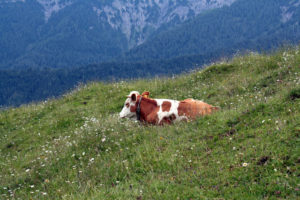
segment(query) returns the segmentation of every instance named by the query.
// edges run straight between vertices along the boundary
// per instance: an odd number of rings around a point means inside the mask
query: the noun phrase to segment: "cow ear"
[[[150,92],[146,91],[142,93],[142,96],[146,98],[149,98]]]
[[[134,92],[131,96],[131,100],[134,101],[136,101],[136,94]]]

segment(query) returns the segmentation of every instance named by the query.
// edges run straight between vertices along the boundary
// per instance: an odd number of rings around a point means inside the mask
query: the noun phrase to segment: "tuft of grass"
[[[300,98],[300,87],[298,88],[293,89],[289,92],[288,97],[290,100],[294,101]]]
[[[0,199],[218,199],[299,199],[300,129],[300,102],[299,98],[300,70],[300,54],[297,48],[279,51],[271,55],[251,54],[234,58],[230,61],[215,64],[202,70],[170,78],[145,79],[107,84],[95,82],[81,86],[61,98],[5,110],[0,113]],[[210,116],[206,116],[187,123],[179,123],[168,126],[144,126],[134,121],[118,118],[118,113],[122,107],[126,96],[131,90],[150,91],[152,97],[159,98],[181,99],[192,98],[203,100],[213,105],[222,107],[220,111]]]

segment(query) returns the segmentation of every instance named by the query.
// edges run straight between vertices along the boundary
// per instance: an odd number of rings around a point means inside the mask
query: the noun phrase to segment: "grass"
[[[60,98],[9,109],[0,113],[0,199],[184,199],[300,199],[300,102],[299,97],[300,85],[300,54],[297,47],[267,55],[251,54],[235,58],[228,62],[218,63],[201,70],[171,78],[160,78],[148,80],[139,80],[106,84],[96,82],[81,86]],[[134,121],[118,119],[118,113],[122,107],[126,96],[131,90],[150,91],[152,97],[176,99],[195,98],[222,108],[220,112],[186,123],[179,123],[169,126],[144,126]]]

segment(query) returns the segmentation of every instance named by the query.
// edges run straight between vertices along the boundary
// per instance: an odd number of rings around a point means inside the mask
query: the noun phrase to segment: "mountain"
[[[110,81],[158,76],[170,76],[204,66],[216,61],[249,51],[258,51],[265,52],[286,45],[300,42],[300,0],[286,1],[275,0],[265,1],[256,0],[218,1],[194,1],[125,1],[94,1],[40,1],[28,0],[11,3],[0,3],[0,16],[7,16],[0,23],[5,26],[0,44],[6,48],[0,48],[2,58],[0,62],[6,63],[0,73],[0,106],[18,106],[22,104],[58,96],[82,83],[94,80]],[[188,15],[179,15],[179,10],[189,10]],[[139,38],[148,38],[139,46]],[[32,27],[36,27],[37,33],[31,34]],[[138,46],[132,48],[128,51],[130,43]],[[16,14],[13,18],[9,17],[12,12]],[[131,27],[128,33],[124,27]],[[9,62],[10,57],[16,57]],[[101,62],[110,59],[114,61]],[[15,23],[6,23],[13,20]]]
[[[6,0],[0,2],[0,46],[2,47],[0,51],[0,67],[5,68],[50,67],[54,68],[61,67],[72,67],[94,63],[98,63],[110,60],[134,47],[143,43],[149,38],[161,31],[172,27],[196,16],[204,11],[221,7],[232,3],[236,0],[215,0],[211,1],[203,0],[196,1],[192,0],[163,0],[165,1],[157,0],[89,0],[85,1],[75,0]]]
[[[210,54],[223,51],[224,53],[233,52],[244,50],[264,51],[277,48],[278,46],[290,44],[297,44],[300,40],[300,1],[292,0],[288,1],[276,0],[260,1],[262,0],[237,0],[229,7],[224,7],[216,10],[210,11],[200,14],[194,19],[189,20],[182,24],[177,26],[170,30],[162,31],[139,46],[130,50],[130,52],[125,54],[124,58],[131,61],[136,60],[168,59],[177,56],[201,54]]]
[[[300,129],[300,54],[299,46],[287,51],[280,51],[270,55],[249,54],[242,57],[236,57],[228,62],[217,63],[202,70],[197,70],[191,73],[171,78],[116,82],[107,84],[96,82],[81,86],[65,94],[60,98],[0,111],[0,199],[61,199],[68,200],[95,199],[99,200],[116,199],[124,200],[133,199],[293,199],[299,199]],[[126,96],[131,90],[150,91],[151,98],[165,98],[181,100],[187,98],[201,99],[210,104],[221,107],[219,112],[192,121],[163,126],[148,126],[129,120],[119,119],[118,114],[122,109]]]

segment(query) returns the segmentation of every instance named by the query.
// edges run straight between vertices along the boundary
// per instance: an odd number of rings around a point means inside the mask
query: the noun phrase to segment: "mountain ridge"
[[[0,39],[0,43],[10,43],[8,48],[11,52],[15,51],[20,53],[10,58],[5,52],[0,52],[0,56],[2,64],[2,68],[6,68],[13,64],[17,68],[32,67],[36,66],[45,67],[70,67],[78,65],[107,61],[146,41],[149,37],[159,31],[183,22],[206,10],[229,5],[236,0],[192,1],[172,1],[168,0],[160,1],[155,0],[147,1],[142,0],[136,1],[119,0],[109,1],[103,1],[91,0],[87,1],[69,0],[25,0],[23,1],[6,1],[0,5],[0,18],[6,18],[0,24],[0,28],[1,32],[6,31],[4,37]],[[20,37],[19,49],[15,49],[17,45],[10,36],[16,34],[11,30],[16,26],[21,30],[32,34],[36,40],[30,41],[25,34],[22,39]],[[22,16],[30,16],[30,20],[24,21]],[[60,47],[63,45],[66,51]],[[9,19],[15,18],[13,21]]]
[[[175,55],[180,56],[195,54],[200,54],[203,52],[213,52],[223,48],[228,49],[233,49],[236,51],[247,49],[255,50],[268,50],[286,42],[291,44],[300,42],[299,34],[300,30],[299,22],[300,16],[300,1],[295,1],[285,2],[276,0],[268,1],[262,1],[256,0],[252,1],[240,0],[233,3],[230,7],[226,7],[199,15],[193,19],[185,23],[170,30],[161,32],[143,44],[125,53],[124,59],[132,60],[155,59],[170,58]],[[258,42],[265,39],[269,40],[269,44]],[[253,45],[238,45],[244,43],[253,43]]]

